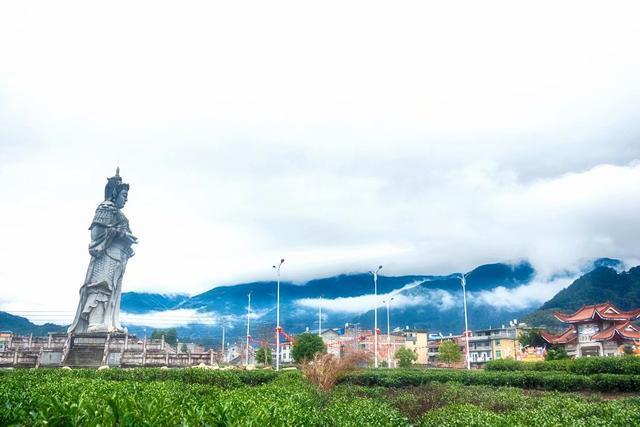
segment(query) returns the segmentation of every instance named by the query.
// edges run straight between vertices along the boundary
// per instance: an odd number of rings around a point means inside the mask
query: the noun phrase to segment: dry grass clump
[[[339,378],[346,373],[357,369],[359,365],[369,361],[369,356],[361,351],[357,353],[351,353],[339,358],[327,353],[316,353],[311,361],[301,365],[301,370],[306,379],[315,385],[321,390],[325,392],[331,390],[335,385]]]

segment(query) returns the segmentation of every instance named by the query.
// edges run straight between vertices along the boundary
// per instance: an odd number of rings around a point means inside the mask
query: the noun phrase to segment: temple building
[[[541,337],[550,344],[556,346],[564,347],[569,356],[578,357],[601,356],[615,356],[623,354],[625,346],[630,346],[635,352],[640,346],[640,327],[631,322],[640,318],[640,309],[629,311],[622,311],[610,303],[584,306],[571,315],[555,311],[554,316],[561,321],[568,324],[568,328],[558,336],[542,331]]]

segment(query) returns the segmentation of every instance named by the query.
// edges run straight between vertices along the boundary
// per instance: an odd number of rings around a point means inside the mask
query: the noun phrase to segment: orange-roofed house
[[[542,338],[551,345],[564,347],[568,354],[575,357],[604,356],[613,356],[622,355],[625,344],[633,346],[634,350],[640,348],[640,328],[632,322],[640,318],[640,309],[625,311],[619,309],[609,302],[601,304],[584,306],[572,314],[555,312],[554,316],[564,323],[568,324],[568,328],[557,336],[543,331],[541,333]]]

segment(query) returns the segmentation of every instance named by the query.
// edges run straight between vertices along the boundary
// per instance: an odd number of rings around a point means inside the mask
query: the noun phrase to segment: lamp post
[[[374,313],[374,367],[378,369],[378,356],[377,352],[378,348],[378,334],[377,311],[378,304],[377,295],[377,280],[379,271],[383,268],[380,264],[375,271],[370,271],[371,274],[373,274],[374,282],[374,293],[375,299],[374,304],[375,302]]]
[[[468,330],[469,332],[468,325],[467,309],[466,298],[466,276],[471,273],[467,273],[460,275],[462,290],[463,288],[463,303],[464,307],[465,329],[466,351],[466,361],[467,369],[470,370],[470,358],[469,349]]]
[[[248,366],[249,359],[249,355],[250,335],[250,308],[251,296],[251,292],[249,292],[248,297],[247,318],[246,342],[245,357],[245,366]]]
[[[225,328],[226,327],[222,326],[222,344],[221,348],[222,360],[223,363],[226,362],[225,357]]]
[[[277,290],[276,313],[276,349],[276,371],[279,371],[280,361],[280,334],[281,330],[280,323],[280,273],[281,267],[285,260],[283,257],[277,265],[273,265],[273,268],[276,269],[277,277]]]
[[[382,302],[386,304],[387,314],[387,367],[391,369],[391,352],[390,331],[390,302],[394,300],[394,298],[393,297],[386,301]]]
[[[321,336],[322,336],[322,296],[320,297],[319,308],[319,312],[318,317],[319,315],[318,326],[318,335]]]

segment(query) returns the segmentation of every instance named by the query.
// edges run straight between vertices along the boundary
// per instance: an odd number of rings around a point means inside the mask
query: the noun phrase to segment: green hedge
[[[489,371],[563,371],[576,374],[587,375],[604,373],[613,374],[640,375],[640,357],[628,356],[620,357],[585,357],[573,359],[538,362],[519,362],[512,360],[504,359],[487,362],[484,368]]]
[[[543,397],[532,407],[522,408],[498,413],[470,404],[454,404],[428,412],[421,419],[419,425],[425,427],[473,426],[478,427],[493,426],[497,427],[526,426],[546,427],[569,426],[617,426],[626,427],[640,424],[640,400],[635,399],[621,400],[593,403],[574,397],[553,395]]]
[[[29,376],[34,379],[45,378],[54,380],[68,378],[101,379],[111,381],[137,381],[141,382],[160,381],[176,381],[188,384],[200,384],[211,385],[223,388],[235,388],[245,385],[254,386],[271,382],[278,377],[278,373],[270,370],[238,371],[226,371],[197,368],[173,369],[147,368],[135,368],[133,369],[110,369],[106,370],[84,369],[65,370],[59,369],[45,369],[31,370]],[[0,380],[4,375],[11,374],[11,370],[0,372]]]
[[[605,388],[620,387],[622,376],[630,382],[623,387],[630,388],[637,387],[633,376],[606,374],[582,376],[559,372],[471,372],[447,370],[372,370],[347,377],[356,382],[382,382],[396,386],[412,382],[422,387],[367,387],[343,383],[330,393],[321,393],[297,372],[272,373],[268,371],[226,372],[199,370],[58,370],[25,370],[0,371],[0,425],[107,426],[164,425],[357,427],[370,426],[498,426],[625,426],[640,425],[640,398],[607,400],[555,392],[531,393],[521,388],[495,387],[488,385],[467,386],[458,381],[421,383],[426,380],[433,381],[436,373],[440,380],[466,378],[466,382],[490,380],[495,383],[509,381],[520,384],[540,384],[536,377],[544,377],[545,386],[567,387],[566,379],[570,377],[588,378],[589,384]],[[247,384],[262,381],[261,385],[251,386]]]
[[[256,386],[242,385],[241,377],[246,382],[267,378],[267,374],[254,371],[240,372],[226,372],[187,370],[160,371],[156,372],[132,370],[87,371],[37,370],[15,370],[0,375],[0,425],[107,426],[172,426],[176,425],[243,426],[292,426],[327,427],[372,425],[379,426],[407,426],[407,419],[400,412],[386,403],[365,398],[326,397],[303,379],[299,372],[274,374],[275,380]],[[240,386],[229,388],[212,386],[212,381],[228,380],[229,375],[238,377]]]
[[[564,372],[508,371],[475,371],[453,370],[399,370],[368,370],[350,374],[342,378],[342,382],[366,386],[401,387],[426,385],[431,382],[457,382],[467,385],[478,385],[507,386],[531,389],[569,391],[588,390],[604,392],[611,392],[624,391],[631,392],[640,391],[640,375],[627,375],[605,374],[581,375]]]

